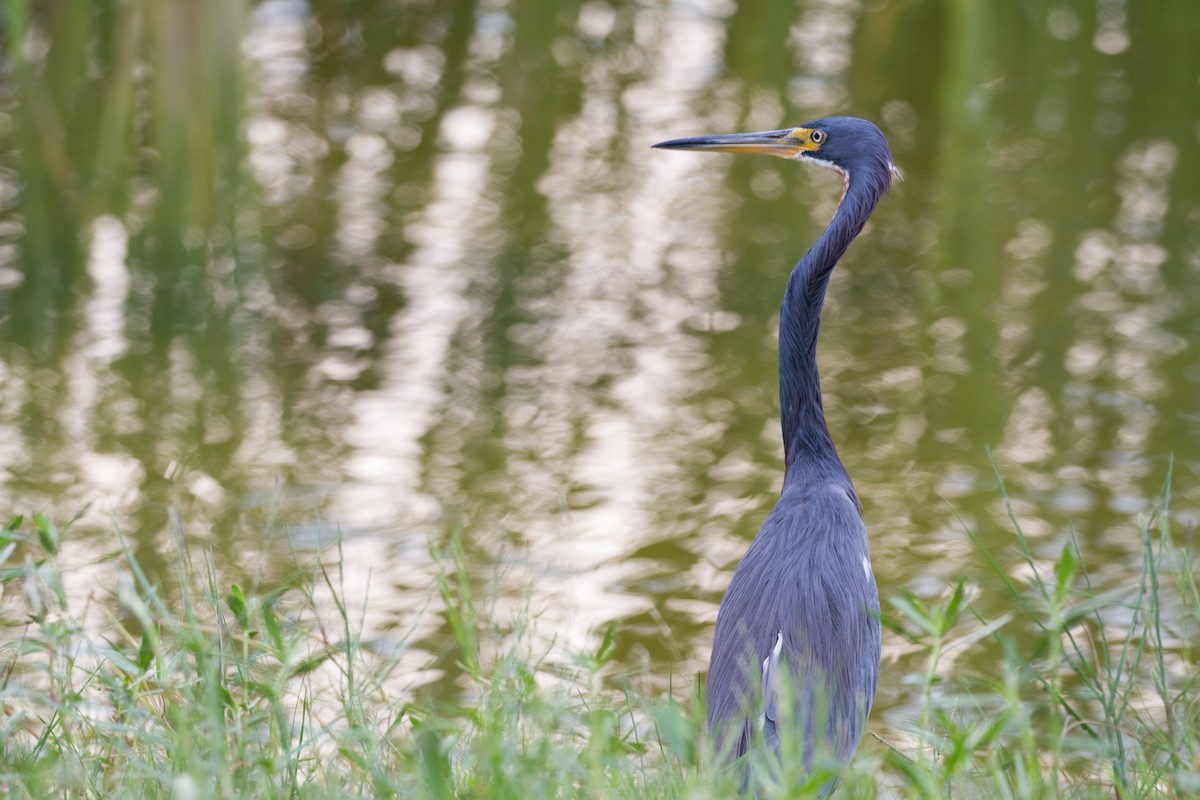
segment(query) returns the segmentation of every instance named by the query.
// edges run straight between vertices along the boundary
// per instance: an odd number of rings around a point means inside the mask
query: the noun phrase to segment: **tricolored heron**
[[[767,154],[833,169],[843,176],[843,196],[829,224],[811,249],[797,262],[788,279],[779,322],[779,389],[786,468],[781,495],[736,570],[719,608],[707,682],[708,723],[719,751],[734,759],[747,753],[759,727],[762,739],[784,759],[802,759],[801,773],[813,769],[817,758],[840,766],[849,761],[864,730],[877,686],[881,647],[878,594],[869,559],[868,538],[861,516],[861,503],[838,456],[826,424],[815,355],[822,308],[831,271],[888,190],[896,171],[885,137],[875,125],[857,118],[829,117],[792,129],[670,140],[653,146],[670,149]],[[779,751],[782,740],[798,744],[791,757]],[[819,779],[821,795],[832,791],[837,781]]]

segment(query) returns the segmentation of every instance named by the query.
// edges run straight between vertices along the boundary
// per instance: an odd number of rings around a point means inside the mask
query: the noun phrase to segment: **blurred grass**
[[[345,600],[336,550],[301,568],[274,589],[222,586],[211,564],[181,552],[175,557],[184,599],[178,609],[163,604],[122,538],[117,581],[98,602],[104,623],[84,622],[96,609],[72,607],[79,572],[59,567],[71,537],[42,515],[11,521],[0,535],[3,640],[0,644],[0,788],[12,797],[273,797],[712,798],[736,795],[735,777],[716,766],[704,740],[702,702],[693,696],[650,697],[611,672],[616,629],[601,632],[589,653],[534,648],[536,619],[522,618],[505,628],[482,611],[453,532],[446,552],[433,548],[442,567],[437,589],[449,617],[466,679],[459,697],[420,702],[405,688],[399,654],[381,655],[364,646],[357,610]],[[971,598],[984,590],[962,581],[931,602],[906,593],[892,597],[886,623],[926,653],[927,670],[909,676],[884,673],[884,681],[905,682],[921,700],[910,744],[865,739],[838,790],[838,797],[1180,797],[1200,790],[1200,712],[1195,655],[1200,619],[1194,552],[1171,535],[1169,490],[1164,490],[1157,512],[1131,526],[1142,541],[1142,581],[1121,591],[1094,592],[1084,554],[1073,540],[1047,568],[1038,563],[1014,515],[1014,540],[1028,577],[1015,580],[1007,553],[979,551],[994,570],[1010,611],[993,620],[980,617]],[[999,641],[1006,656],[994,669],[946,677],[943,660],[986,639]],[[317,595],[324,590],[336,598],[333,624]],[[807,796],[795,782],[772,796]],[[1168,630],[1162,611],[1183,622]]]

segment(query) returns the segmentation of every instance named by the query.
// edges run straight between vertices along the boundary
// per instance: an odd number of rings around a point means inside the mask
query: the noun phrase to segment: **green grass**
[[[336,550],[301,569],[271,592],[222,585],[212,566],[178,555],[179,602],[163,603],[121,539],[113,564],[120,578],[93,605],[72,608],[68,584],[81,573],[58,566],[72,543],[48,519],[13,520],[0,535],[0,704],[0,794],[15,797],[265,797],[716,798],[734,795],[734,778],[716,767],[704,741],[701,702],[689,692],[666,698],[635,690],[614,674],[612,629],[587,653],[534,648],[533,618],[502,629],[477,603],[453,535],[448,553],[435,552],[444,568],[438,583],[466,681],[458,698],[444,702],[416,701],[396,661],[364,648],[355,611],[345,602]],[[1142,580],[1120,591],[1094,591],[1084,554],[1073,540],[1053,564],[1041,565],[1013,516],[1015,551],[981,552],[1007,611],[988,620],[978,610],[985,588],[960,583],[932,602],[905,593],[885,599],[885,623],[924,652],[926,667],[906,676],[885,673],[883,681],[906,684],[920,701],[912,746],[865,739],[836,796],[841,797],[1168,797],[1200,792],[1200,707],[1195,659],[1200,605],[1193,551],[1173,540],[1168,491],[1155,514],[1129,527],[1142,541]],[[994,669],[945,675],[947,653],[986,646],[1001,654]],[[1027,581],[1010,578],[1012,552],[1027,562]],[[317,599],[318,591],[335,597],[335,625]],[[779,787],[780,796],[804,796],[795,784]]]

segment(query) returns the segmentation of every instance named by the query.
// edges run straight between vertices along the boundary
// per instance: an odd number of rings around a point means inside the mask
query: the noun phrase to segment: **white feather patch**
[[[783,640],[782,631],[779,631],[770,655],[762,661],[761,688],[764,711],[760,718],[760,729],[765,729],[768,722],[774,723],[775,719],[772,714],[776,713],[775,705],[780,691],[779,685]]]

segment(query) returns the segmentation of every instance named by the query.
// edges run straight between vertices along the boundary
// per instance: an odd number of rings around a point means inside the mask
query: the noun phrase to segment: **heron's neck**
[[[812,248],[795,266],[789,278],[781,311],[779,342],[780,404],[787,473],[785,480],[799,474],[810,474],[813,469],[845,475],[825,422],[816,357],[816,351],[822,308],[831,272],[878,202],[878,194],[848,176],[843,198],[830,223]],[[793,470],[797,464],[805,465],[807,470]]]

